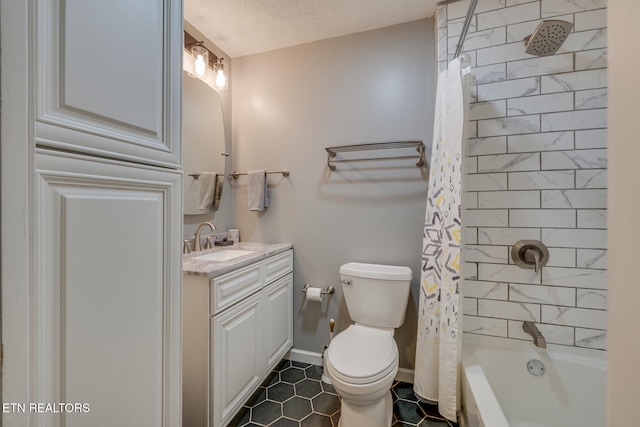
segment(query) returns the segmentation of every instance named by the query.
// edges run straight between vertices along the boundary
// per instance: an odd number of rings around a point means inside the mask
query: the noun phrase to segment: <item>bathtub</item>
[[[559,426],[604,427],[605,421],[606,353],[601,351],[554,345],[549,345],[547,349],[538,349],[532,342],[464,334],[462,349],[462,362],[461,379],[463,413],[460,427],[552,427]],[[535,376],[529,372],[527,364],[531,360],[539,360],[545,367],[541,376]],[[542,370],[537,362],[533,362],[530,367],[534,373],[540,374]]]

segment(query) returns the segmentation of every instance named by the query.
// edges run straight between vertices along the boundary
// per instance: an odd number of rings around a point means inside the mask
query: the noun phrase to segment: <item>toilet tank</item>
[[[341,266],[340,272],[344,297],[351,319],[358,323],[381,328],[398,328],[403,324],[405,317],[412,276],[412,272],[410,268],[403,266],[394,266],[351,262]],[[351,284],[346,283],[349,279]]]

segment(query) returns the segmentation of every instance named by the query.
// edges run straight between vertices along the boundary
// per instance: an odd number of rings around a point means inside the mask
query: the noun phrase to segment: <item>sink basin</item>
[[[192,258],[193,260],[214,261],[228,261],[242,256],[247,255],[254,253],[254,251],[242,250],[232,249],[229,249],[210,253]]]

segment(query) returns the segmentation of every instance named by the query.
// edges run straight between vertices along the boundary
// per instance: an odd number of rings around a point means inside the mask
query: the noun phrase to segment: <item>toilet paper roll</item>
[[[322,289],[317,287],[309,287],[306,292],[306,296],[308,300],[313,301],[317,301],[321,302],[323,298]]]

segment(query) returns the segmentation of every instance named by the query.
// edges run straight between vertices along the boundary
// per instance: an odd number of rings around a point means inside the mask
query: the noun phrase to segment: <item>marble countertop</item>
[[[189,275],[202,276],[212,278],[229,272],[280,253],[284,252],[292,248],[292,244],[277,244],[246,242],[241,242],[228,246],[217,246],[212,249],[187,254],[183,254],[183,274]],[[239,250],[255,251],[251,254],[244,255],[227,261],[195,260],[193,258],[210,253],[223,251],[228,249]]]

